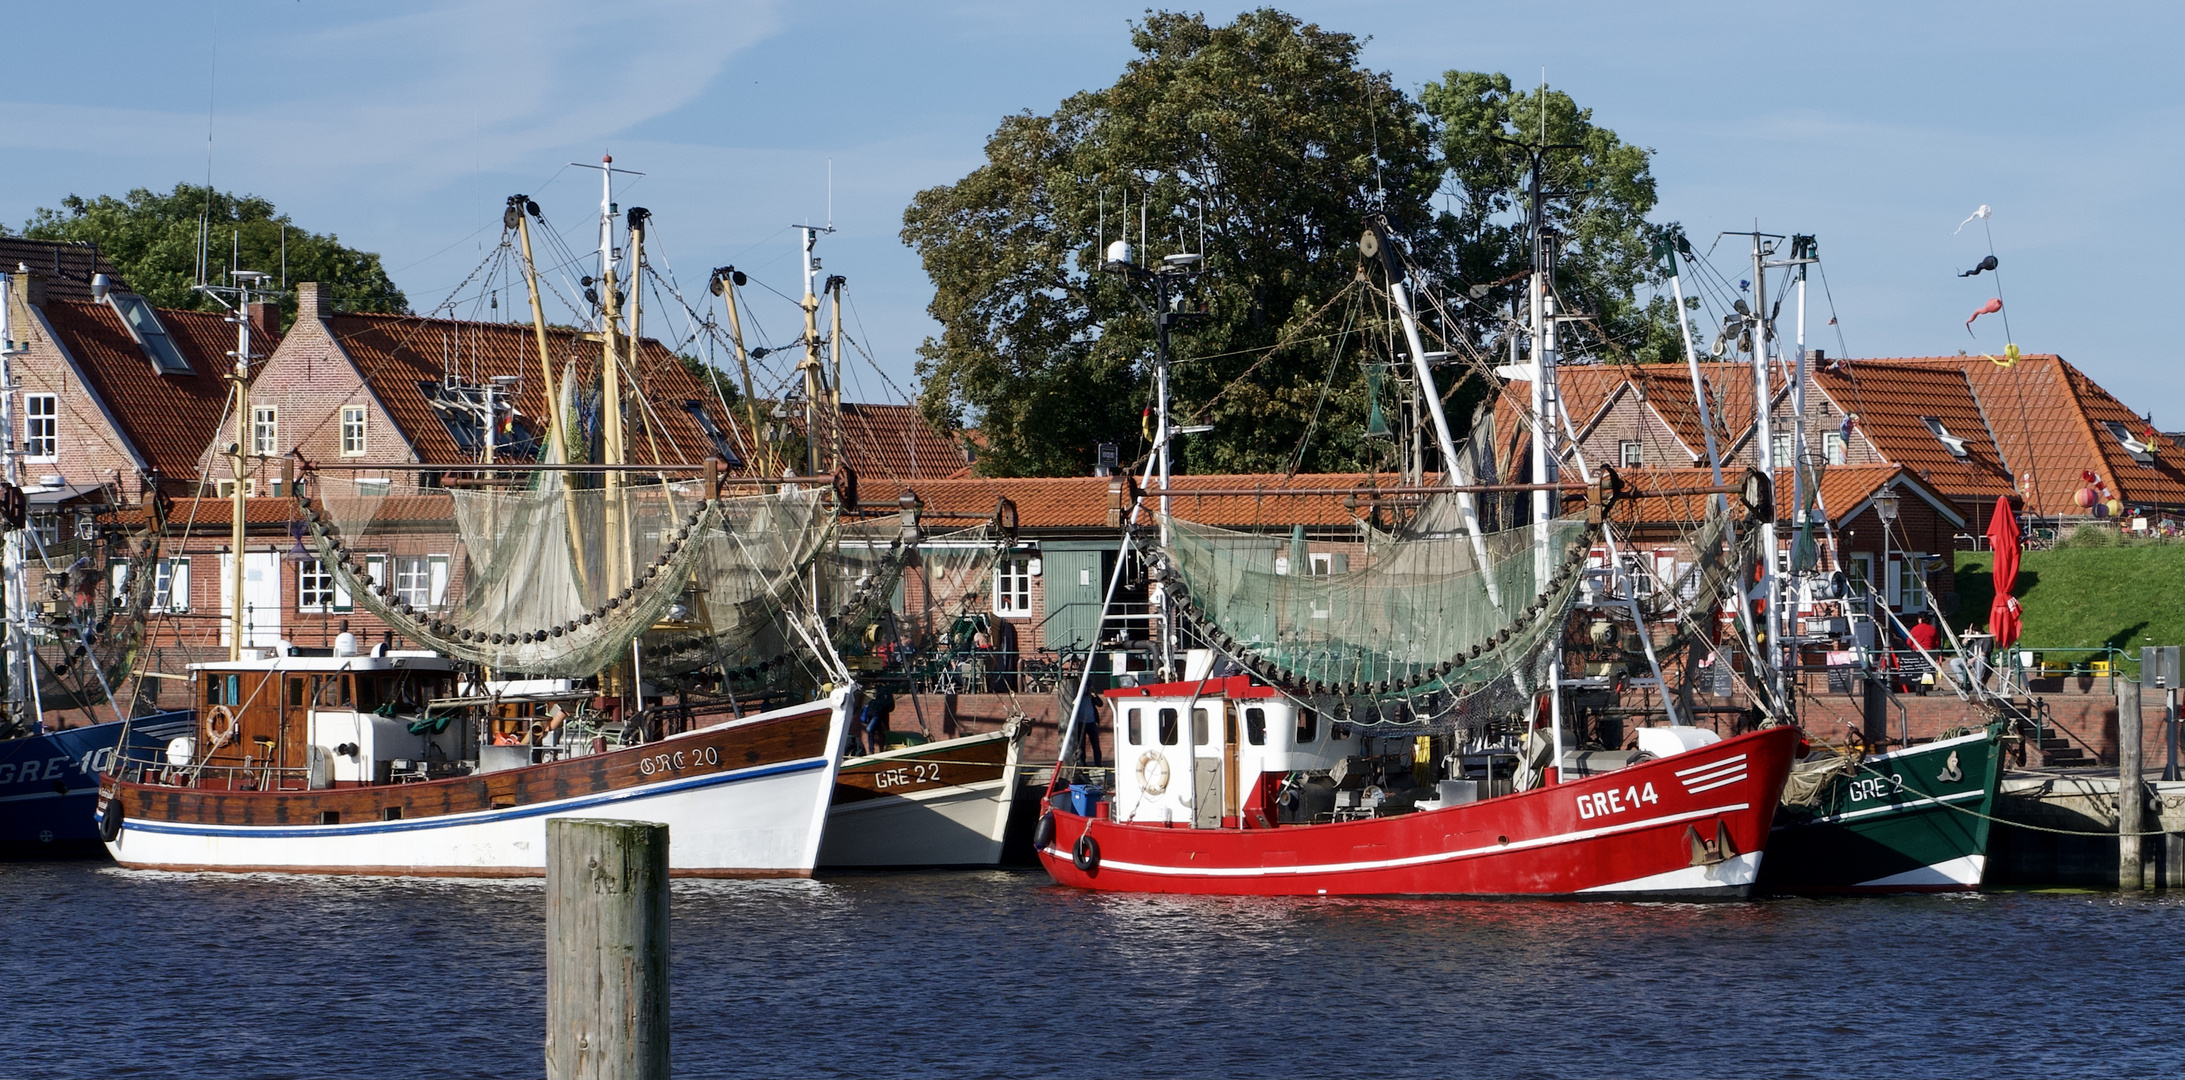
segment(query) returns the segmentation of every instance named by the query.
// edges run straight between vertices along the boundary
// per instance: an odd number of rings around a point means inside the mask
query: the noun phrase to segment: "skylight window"
[[[2154,464],[2155,459],[2152,447],[2135,437],[2127,426],[2119,422],[2104,422],[2105,428],[2132,457],[2137,462],[2143,464]]]
[[[733,448],[730,440],[711,415],[706,412],[701,402],[694,400],[685,400],[684,408],[708,438],[717,454],[731,467],[741,466],[743,461]]]
[[[160,322],[152,306],[139,295],[113,292],[107,295],[108,302],[117,312],[137,343],[149,357],[158,373],[186,375],[195,373]]]
[[[1964,440],[1949,433],[1938,418],[1922,416],[1921,420],[1935,436],[1949,451],[1955,457],[1964,458],[1968,456]]]

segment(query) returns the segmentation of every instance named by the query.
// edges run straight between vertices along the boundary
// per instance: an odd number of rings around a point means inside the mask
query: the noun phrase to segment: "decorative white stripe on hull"
[[[1756,880],[1762,856],[1760,852],[1733,856],[1713,865],[1689,867],[1635,879],[1579,890],[1584,893],[1684,893],[1748,887]]]
[[[1929,887],[1954,888],[1977,888],[1983,880],[1985,855],[1966,855],[1901,873],[1859,883],[1853,888],[1906,888]]]

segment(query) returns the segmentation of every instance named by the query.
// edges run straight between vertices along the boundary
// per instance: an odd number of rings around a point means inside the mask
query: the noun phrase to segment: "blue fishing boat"
[[[63,858],[103,855],[95,818],[99,774],[106,768],[124,733],[121,720],[0,741],[0,859]],[[129,723],[127,736],[132,758],[163,754],[170,740],[192,733],[195,713],[184,710],[142,716]]]

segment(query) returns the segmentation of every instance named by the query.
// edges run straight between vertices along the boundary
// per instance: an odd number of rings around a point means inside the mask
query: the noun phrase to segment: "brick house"
[[[67,278],[61,288],[39,271],[10,274],[11,326],[25,352],[14,358],[16,432],[9,438],[21,452],[25,484],[52,488],[119,483],[115,498],[138,494],[152,477],[170,494],[192,493],[203,478],[209,438],[224,415],[237,328],[224,314],[155,308],[117,282],[97,291]],[[275,304],[250,304],[252,352],[263,356],[279,344]]]

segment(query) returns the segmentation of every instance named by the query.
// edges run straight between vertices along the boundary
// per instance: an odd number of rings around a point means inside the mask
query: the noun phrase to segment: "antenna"
[[[833,227],[832,212],[832,159],[827,159],[826,215],[827,225],[831,231]]]

